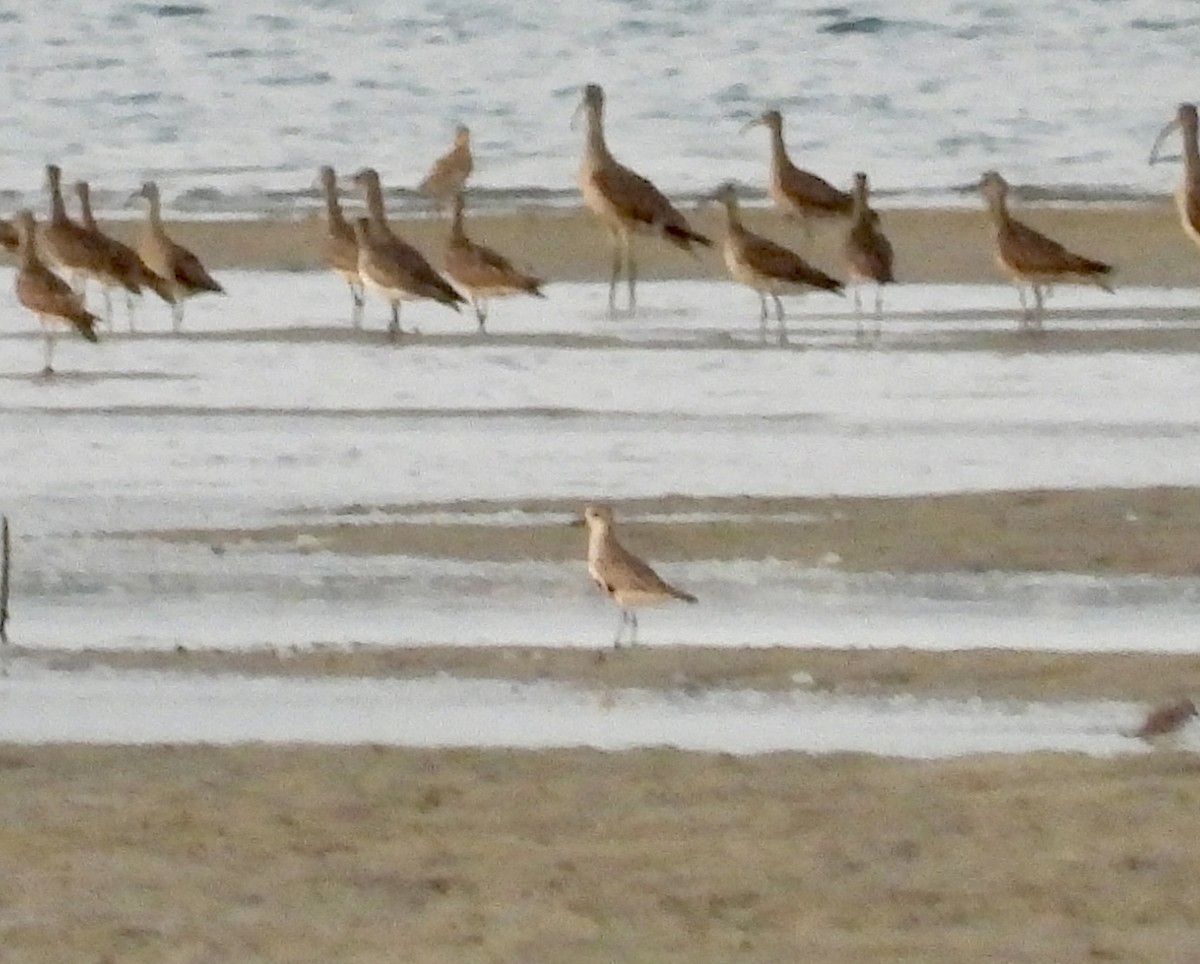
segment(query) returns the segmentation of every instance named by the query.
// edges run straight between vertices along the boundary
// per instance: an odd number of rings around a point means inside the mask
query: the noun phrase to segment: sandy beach
[[[1172,200],[1165,196],[1161,202],[1141,205],[1014,206],[1014,215],[1082,254],[1114,264],[1116,285],[1157,286],[1192,286],[1200,279],[1196,250],[1182,232]],[[529,207],[509,213],[482,212],[468,216],[467,231],[473,239],[496,247],[516,263],[552,281],[606,281],[610,260],[607,235],[593,216],[584,210]],[[896,250],[896,278],[907,283],[994,283],[1006,280],[996,268],[991,250],[991,226],[982,205],[957,208],[898,208],[881,210],[882,226]],[[315,215],[298,221],[232,220],[167,221],[168,231],[214,269],[307,270],[318,266],[322,220]],[[840,225],[819,225],[810,239],[802,227],[765,207],[744,210],[746,225],[802,252],[807,258],[837,275],[841,274],[840,244],[846,228]],[[718,250],[693,256],[645,238],[636,247],[641,280],[725,277]],[[446,238],[447,224],[430,216],[392,220],[396,231],[435,260]],[[722,235],[721,217],[715,204],[687,213],[693,224],[716,240]],[[108,224],[114,235],[130,240],[136,234],[137,222],[121,221]]]
[[[308,961],[656,961],[1191,961],[1199,937],[1200,783],[1195,755],[1131,742],[1132,753],[1103,760],[1062,753],[913,762],[850,754],[734,756],[662,749],[625,752],[290,746],[178,747],[0,746],[0,780],[8,807],[0,858],[0,939],[11,962]],[[804,677],[817,692],[1036,700],[1125,700],[1152,705],[1200,690],[1200,655],[1058,654],[1031,650],[930,652],[781,647],[752,650],[659,646],[624,651],[507,647],[272,647],[252,651],[14,650],[55,670],[134,669],[251,676],[553,680],[592,690],[628,687],[697,692],[724,687],[778,692]],[[696,521],[631,524],[623,531],[631,548],[652,547],[654,560],[774,559],[857,572],[1043,572],[1190,578],[1200,572],[1200,489],[1159,487],[872,498],[695,499],[682,494],[623,509],[697,515]],[[468,521],[423,524],[403,505],[375,507],[371,525],[335,524],[144,531],[119,536],[222,547],[312,540],[334,556],[389,554],[495,561],[580,559],[582,533],[564,524],[502,530]],[[1166,198],[1159,206],[1023,208],[1020,216],[1082,252],[1116,263],[1118,285],[1193,286],[1197,258]],[[470,233],[552,280],[604,280],[609,262],[603,233],[585,212],[533,210],[472,218]],[[884,210],[906,282],[998,283],[982,209]],[[215,269],[314,270],[321,222],[199,221],[169,225]],[[657,243],[639,245],[643,279],[723,277],[716,255],[689,258]],[[751,211],[751,224],[836,270],[839,230],[824,228],[812,242],[768,211]],[[1043,349],[1138,347],[1140,334],[1051,333]],[[521,510],[570,516],[577,503],[529,500],[518,503],[445,506],[452,511]],[[436,259],[445,225],[421,218],[397,226]],[[1197,336],[1185,327],[1154,334],[1154,350],[1198,351]],[[716,211],[702,210],[695,224],[717,231]],[[736,517],[704,522],[705,511]]]
[[[1200,787],[1195,756],[1165,748],[1101,760],[1059,753],[908,762],[851,754],[734,756],[662,749],[624,752],[254,746],[232,748],[12,746],[0,750],[0,773],[9,813],[1,856],[0,924],[9,960],[25,962],[207,960],[384,961],[403,946],[405,961],[865,961],[1060,960],[1185,961],[1195,946]],[[298,651],[37,653],[53,669],[152,669],[211,674],[382,677],[454,676],[564,682],[584,687],[785,689],[802,673],[824,692],[1049,700],[1124,699],[1152,704],[1200,689],[1200,656],[792,649],[738,650],[647,646],[625,651],[492,648],[314,648]],[[870,568],[1053,567],[1076,572],[1195,573],[1196,559],[1186,534],[1195,531],[1200,492],[1184,489],[982,494],[911,499],[793,500],[786,508],[831,521],[768,535],[751,521],[720,532],[699,522],[673,532],[664,553],[794,553],[799,559],[836,545],[850,567]],[[336,552],[435,551],[399,521],[333,535]],[[500,554],[575,552],[580,532],[564,527],[501,543]],[[295,532],[160,532],[163,539],[291,538]],[[663,536],[648,523],[628,530],[631,545]],[[453,552],[466,552],[473,534],[448,527]]]

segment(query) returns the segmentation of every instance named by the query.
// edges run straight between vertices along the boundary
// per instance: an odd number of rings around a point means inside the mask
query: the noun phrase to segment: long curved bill
[[[1159,161],[1170,160],[1177,160],[1179,155],[1162,156],[1160,157],[1158,153],[1167,137],[1179,129],[1181,125],[1177,119],[1171,121],[1163,127],[1156,138],[1151,150],[1149,158],[1149,164],[1153,165]]]
[[[764,120],[763,116],[758,116],[749,121],[742,126],[738,134],[744,135],[748,131],[754,127],[759,126],[764,124]]]

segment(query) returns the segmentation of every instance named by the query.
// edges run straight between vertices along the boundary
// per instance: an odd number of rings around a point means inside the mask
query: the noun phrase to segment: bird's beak
[[[1158,160],[1167,160],[1168,158],[1158,156],[1158,152],[1166,138],[1179,129],[1180,125],[1177,119],[1166,124],[1159,133],[1152,147],[1149,158],[1149,163],[1152,167]]]
[[[759,116],[749,121],[741,127],[739,134],[743,135],[754,127],[763,125],[765,123],[763,117]]]
[[[579,118],[585,107],[585,102],[581,99],[572,114],[570,122],[570,129],[573,131],[577,129]]]

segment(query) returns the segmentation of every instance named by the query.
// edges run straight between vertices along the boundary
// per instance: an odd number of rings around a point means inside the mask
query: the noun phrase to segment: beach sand
[[[927,761],[785,753],[746,757],[658,749],[638,751],[255,747],[0,747],[0,788],[6,803],[0,854],[0,940],[12,962],[309,961],[823,961],[1187,961],[1200,939],[1200,759],[1167,747],[1105,760],[1048,753]],[[786,688],[802,674],[829,692],[1158,702],[1200,689],[1200,655],[1073,654],[643,647],[625,651],[434,647],[405,650],[315,647],[296,651],[19,653],[64,670],[101,666],[209,673],[415,677],[436,673],[520,680],[556,679],[583,687]],[[802,561],[835,549],[852,569],[1061,569],[1074,572],[1192,574],[1200,493],[1189,488],[980,494],[897,499],[738,500],[742,523],[629,524],[627,542],[654,541],[665,557],[775,556]],[[332,552],[451,552],[476,557],[578,558],[582,535],[564,524],[486,541],[472,526],[446,526],[448,545],[437,548],[399,506],[394,520],[322,533]],[[291,539],[297,529],[249,532],[171,531],[164,539]],[[754,517],[784,511],[810,516],[779,531]],[[664,511],[694,510],[703,500],[676,498]]]
[[[1200,938],[1200,759],[1167,748],[1105,760],[1050,753],[928,761],[785,753],[748,757],[660,749],[623,752],[240,746],[234,747],[1,746],[0,944],[5,962],[482,962],[975,961],[1193,961]],[[992,493],[900,499],[655,500],[655,513],[735,508],[742,522],[631,524],[623,530],[631,547],[654,546],[653,559],[771,558],[864,571],[998,570],[1194,576],[1200,569],[1200,490],[1162,489]],[[786,688],[802,673],[821,691],[1157,702],[1200,690],[1200,656],[1036,653],[642,648],[627,652],[457,648],[272,650],[267,639],[262,653],[22,653],[60,668],[135,667],[209,673],[557,679],[584,687]],[[331,553],[411,553],[485,559],[579,559],[582,535],[562,525],[508,531],[468,524],[421,526],[399,505],[375,510],[392,518],[370,525],[158,532],[157,539],[193,541],[293,541],[307,533]],[[1200,263],[1166,202],[1141,207],[1030,209],[1020,215],[1082,252],[1117,264],[1117,284],[1194,286]],[[552,280],[603,280],[609,260],[602,232],[581,212],[529,211],[472,218],[471,233]],[[997,283],[982,210],[885,210],[904,281]],[[216,269],[306,270],[314,267],[320,223],[190,222],[170,228]],[[654,243],[640,244],[642,278],[722,277],[715,255],[691,258]],[[826,230],[813,242],[765,211],[752,220],[832,268],[838,232]],[[423,219],[400,225],[406,236],[436,256],[444,226]],[[579,506],[528,502],[517,508],[570,513]],[[715,229],[715,212],[704,211],[695,223]]]
[[[1114,206],[1014,206],[1016,216],[1082,254],[1114,264],[1116,285],[1184,287],[1200,284],[1200,253],[1182,231],[1172,201],[1165,196],[1160,202]],[[517,264],[551,281],[606,281],[611,265],[607,234],[586,210],[530,207],[504,213],[482,212],[468,216],[467,231],[473,239],[495,247]],[[901,283],[1004,283],[991,251],[992,229],[982,205],[950,208],[898,208],[881,210],[881,225],[896,250],[896,276]],[[168,231],[176,240],[193,249],[211,269],[304,270],[318,267],[323,220],[315,215],[301,220],[168,220]],[[836,224],[818,226],[810,239],[801,226],[764,207],[744,210],[747,226],[793,248],[837,276],[843,275],[839,251],[846,227]],[[690,255],[661,242],[642,237],[636,244],[640,280],[726,277],[718,249]],[[445,221],[426,216],[392,220],[397,231],[437,263],[448,230]],[[695,227],[719,241],[722,229],[716,206],[686,212]],[[136,236],[137,222],[121,221],[105,226],[127,242]]]

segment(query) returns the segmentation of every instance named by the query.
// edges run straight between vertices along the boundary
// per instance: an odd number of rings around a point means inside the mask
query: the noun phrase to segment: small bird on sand
[[[630,627],[630,645],[637,643],[638,624],[635,607],[657,604],[672,599],[696,604],[697,598],[691,594],[668,584],[643,561],[624,548],[615,538],[613,510],[606,505],[588,504],[584,512],[584,521],[589,531],[587,562],[590,575],[599,589],[615,601],[621,610],[621,618],[613,645],[619,648],[626,626]]]
[[[1177,733],[1192,719],[1197,716],[1197,708],[1190,698],[1182,698],[1172,702],[1161,704],[1150,711],[1141,725],[1133,734],[1137,738],[1149,741]]]

